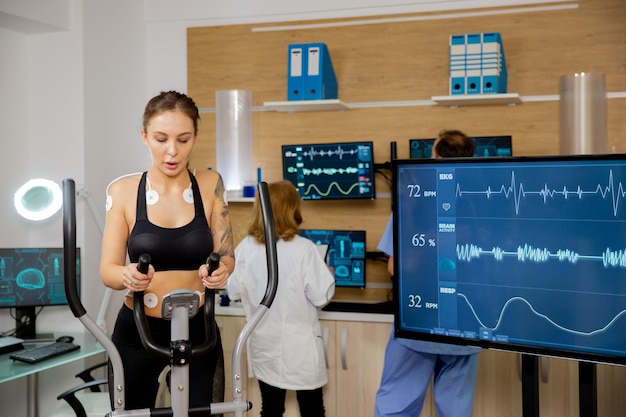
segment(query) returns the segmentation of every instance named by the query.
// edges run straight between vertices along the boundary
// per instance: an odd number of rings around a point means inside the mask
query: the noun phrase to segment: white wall
[[[17,216],[12,203],[12,196],[16,189],[30,178],[45,177],[60,182],[66,175],[82,178],[83,164],[83,143],[82,139],[83,121],[82,82],[82,35],[70,31],[54,32],[47,36],[33,35],[22,35],[2,29],[0,40],[2,46],[2,75],[0,82],[3,93],[0,97],[0,124],[5,134],[2,140],[5,150],[1,166],[3,199],[0,206],[3,232],[0,236],[0,243],[3,247],[38,246],[62,246],[61,217],[39,224],[28,222]],[[51,322],[47,324],[44,317],[40,315],[42,331],[47,325],[56,326]],[[75,23],[80,24],[81,13],[77,13]],[[2,320],[2,329],[6,330],[8,326]],[[6,319],[7,314],[2,314],[2,319]]]
[[[105,190],[110,181],[122,175],[147,169],[150,162],[149,155],[141,140],[140,133],[143,110],[146,102],[153,94],[146,89],[146,32],[143,3],[139,0],[117,0],[102,2],[84,2],[84,56],[85,78],[84,86],[85,112],[84,142],[85,146],[85,180],[82,184],[92,196],[100,219],[104,220]],[[100,228],[91,212],[86,212],[86,234],[85,247],[89,250],[83,263],[89,266],[89,281],[96,284],[92,291],[100,296],[86,309],[95,320],[104,290],[99,277],[99,261],[102,237]],[[112,327],[121,299],[119,292],[111,303],[106,320],[108,328],[112,331]],[[87,201],[81,201],[84,208]]]
[[[27,93],[27,82],[24,76],[28,68],[27,39],[19,34],[0,27],[0,92],[0,124],[2,128],[2,154],[6,155],[4,163],[0,164],[0,176],[2,180],[0,184],[0,207],[2,230],[0,234],[0,244],[4,246],[12,243],[19,245],[27,243],[27,225],[19,221],[14,214],[12,195],[18,187],[27,180],[29,175],[28,171],[29,131],[27,121],[28,98]]]
[[[84,185],[92,192],[100,218],[104,216],[104,190],[109,181],[120,174],[144,169],[149,161],[139,135],[143,107],[148,96],[146,85],[145,30],[143,1],[82,2],[78,0],[62,0],[69,6],[66,11],[67,29],[37,23],[39,14],[21,10],[10,29],[0,27],[0,122],[2,128],[3,160],[0,170],[3,180],[0,186],[0,225],[0,247],[62,246],[62,224],[60,215],[45,224],[35,224],[19,219],[12,205],[12,196],[16,189],[29,178],[43,176],[59,182],[66,178],[74,178],[78,190]],[[82,250],[82,298],[89,315],[96,318],[104,289],[99,279],[98,268],[101,236],[99,227],[83,199],[77,199],[77,241]],[[79,363],[74,366],[42,373],[39,379],[41,416],[56,400],[56,395],[76,383],[74,374],[84,366]],[[37,326],[39,331],[79,332],[84,328],[65,307],[47,307],[38,317]],[[2,415],[26,416],[26,382],[24,378],[0,385],[0,401],[3,405]],[[0,309],[0,331],[7,331],[15,326],[8,310]],[[45,4],[47,0],[25,2],[35,9]],[[0,2],[0,17],[7,18],[7,13]]]
[[[24,32],[0,29],[0,60],[2,67],[0,105],[0,124],[3,128],[3,161],[0,173],[3,177],[1,192],[0,215],[3,230],[0,234],[0,245],[4,247],[62,246],[62,225],[60,216],[42,224],[30,223],[18,217],[12,205],[12,196],[19,185],[34,177],[46,177],[59,182],[66,177],[83,178],[83,150],[82,37],[81,29],[82,15],[79,1],[74,1],[66,12],[67,22],[71,22],[71,30],[60,30],[56,27],[45,34],[31,32],[31,27],[40,26],[31,24],[17,26],[28,29]],[[38,316],[37,327],[40,332],[56,330],[63,332],[82,330],[80,326],[65,307],[49,307]],[[25,415],[26,385],[24,379],[2,384],[0,391],[0,402],[16,408],[10,411],[2,409],[11,415],[20,416]],[[5,331],[14,328],[14,320],[10,318],[8,310],[0,310],[0,329]],[[76,234],[79,244],[83,239],[83,232]]]

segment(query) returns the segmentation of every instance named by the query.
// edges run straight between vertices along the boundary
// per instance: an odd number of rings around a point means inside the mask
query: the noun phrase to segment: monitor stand
[[[35,307],[18,307],[16,310],[16,337],[23,339],[26,341],[39,342],[50,342],[55,340],[53,333],[36,333],[36,314]]]

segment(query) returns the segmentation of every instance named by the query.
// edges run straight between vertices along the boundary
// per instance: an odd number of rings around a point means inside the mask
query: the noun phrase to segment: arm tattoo
[[[222,202],[222,210],[220,214],[215,213],[212,217],[211,227],[213,236],[219,238],[219,248],[218,252],[220,256],[231,256],[234,260],[234,248],[232,227],[229,221],[227,221],[229,214],[228,206],[224,197],[225,189],[222,177],[218,174],[218,179],[215,190],[215,198]]]
[[[219,175],[214,194],[215,194],[216,199],[217,199],[222,202],[223,212],[222,211],[222,216],[223,218],[227,217],[229,213],[228,209],[228,205],[225,200],[224,195],[226,192],[223,181],[222,177],[218,174]]]
[[[222,235],[220,243],[219,256],[231,256],[234,260],[234,249],[233,240],[232,227],[229,225]]]
[[[224,200],[224,195],[225,189],[223,181],[221,175],[218,174],[218,180],[215,189],[215,197],[222,201]]]

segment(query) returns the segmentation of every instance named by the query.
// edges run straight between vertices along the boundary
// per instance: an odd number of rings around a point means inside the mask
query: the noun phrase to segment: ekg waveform
[[[506,257],[514,257],[521,262],[528,262],[542,263],[554,260],[575,264],[582,260],[595,261],[601,261],[605,268],[612,267],[617,267],[626,268],[626,250],[612,250],[608,248],[602,253],[598,255],[582,255],[575,251],[570,249],[559,249],[552,251],[546,248],[536,248],[528,244],[518,246],[516,250],[508,251],[498,247],[494,247],[486,250],[474,244],[457,244],[456,249],[457,259],[461,261],[470,262],[483,256],[492,256],[496,261],[501,261]]]
[[[337,156],[341,160],[344,155],[354,155],[359,153],[358,149],[348,149],[342,146],[338,146],[333,149],[323,150],[319,150],[315,147],[311,147],[307,150],[303,151],[303,156],[309,158],[312,162],[315,157],[332,157]]]
[[[603,199],[610,197],[612,202],[613,215],[617,216],[618,209],[620,200],[626,196],[626,192],[621,181],[616,186],[612,170],[609,170],[608,178],[605,185],[599,184],[591,189],[585,190],[579,185],[573,189],[569,189],[565,186],[561,188],[551,188],[546,181],[542,189],[529,191],[525,189],[522,182],[517,183],[515,176],[515,171],[511,171],[511,179],[509,185],[503,185],[493,188],[490,186],[483,190],[462,190],[458,183],[456,187],[456,197],[471,196],[484,196],[488,199],[495,195],[502,195],[507,199],[514,198],[515,214],[519,214],[520,203],[522,199],[533,196],[539,196],[545,203],[556,196],[559,196],[566,200],[572,195],[581,199],[586,195],[598,195]]]
[[[337,182],[331,182],[325,192],[321,191],[315,184],[310,184],[305,191],[305,195],[309,195],[312,189],[315,189],[319,195],[326,196],[330,194],[333,187],[336,187],[341,194],[348,195],[357,187],[359,186],[359,183],[355,183],[350,186],[347,191],[343,190]]]
[[[459,292],[456,294],[465,301],[472,312],[473,315],[481,327],[497,331],[502,324],[502,319],[507,308],[514,302],[520,302],[527,305],[533,314],[545,320],[556,328],[568,333],[580,336],[592,336],[607,332],[609,329],[618,319],[626,314],[626,310],[621,311],[607,323],[603,326],[591,331],[580,331],[564,327],[548,317],[547,315],[540,312],[528,301],[522,297],[513,297],[507,300],[503,306],[497,319],[494,326],[486,325],[476,312],[473,306],[465,294]]]

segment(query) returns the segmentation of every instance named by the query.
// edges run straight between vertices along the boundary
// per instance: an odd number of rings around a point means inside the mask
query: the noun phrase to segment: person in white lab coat
[[[275,298],[271,306],[262,318],[248,340],[248,357],[250,374],[258,379],[262,398],[261,417],[275,417],[284,415],[286,390],[296,390],[301,417],[324,417],[322,387],[328,382],[321,331],[317,313],[318,308],[328,303],[334,295],[335,285],[334,278],[315,245],[312,241],[298,235],[298,230],[302,221],[300,196],[294,186],[287,180],[268,184],[269,194],[276,227],[278,268],[278,286]],[[259,200],[257,195],[247,236],[240,242],[235,251],[236,267],[228,282],[228,295],[233,300],[241,300],[247,319],[251,317],[263,298],[267,283],[266,255],[264,231]]]

